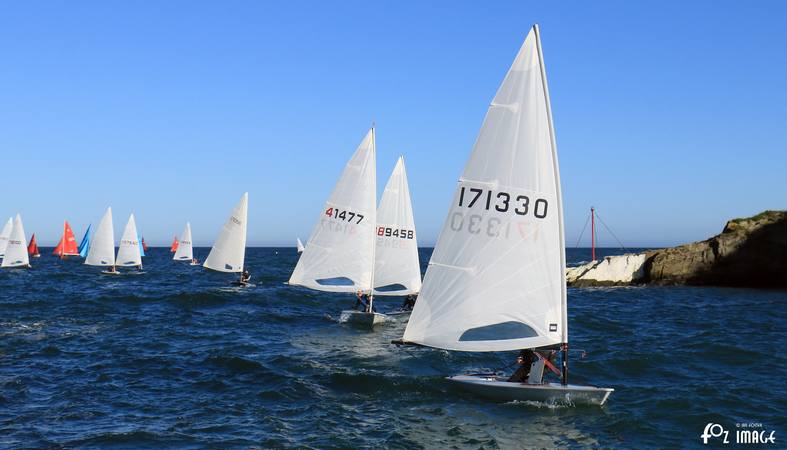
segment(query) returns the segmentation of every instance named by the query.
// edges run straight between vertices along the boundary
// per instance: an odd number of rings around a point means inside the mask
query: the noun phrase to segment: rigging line
[[[585,231],[588,223],[590,220],[590,215],[588,215],[585,223],[578,239],[574,248],[578,248],[580,242],[582,237],[583,237]]]
[[[622,243],[606,224],[600,217],[596,212],[596,216],[605,228],[615,239],[621,247],[623,250],[627,250],[625,246]]]

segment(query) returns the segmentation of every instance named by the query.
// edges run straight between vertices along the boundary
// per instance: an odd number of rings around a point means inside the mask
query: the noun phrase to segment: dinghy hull
[[[341,312],[340,322],[350,324],[355,326],[368,327],[370,328],[384,322],[386,317],[384,314],[376,313],[369,313],[351,310],[346,310]]]
[[[566,403],[578,405],[603,405],[614,390],[610,388],[601,388],[590,386],[573,385],[569,384],[565,386],[559,383],[529,384],[525,383],[509,382],[504,378],[492,375],[459,375],[446,378],[465,390],[487,398],[502,401],[533,401],[547,403]]]

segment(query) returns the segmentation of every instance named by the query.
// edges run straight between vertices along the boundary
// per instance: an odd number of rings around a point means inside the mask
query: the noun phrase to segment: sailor
[[[241,280],[240,278],[241,283],[248,283],[250,279],[250,272],[246,269],[245,268],[241,274]]]
[[[111,273],[116,273],[117,271],[115,266],[113,265],[114,266],[109,266],[108,272]]]
[[[191,263],[192,265],[196,265],[200,263],[199,262],[196,258],[192,258]]]
[[[416,295],[410,295],[406,296],[402,304],[401,309],[404,311],[412,311],[415,305],[416,299]]]
[[[364,298],[364,293],[360,290],[359,289],[356,293],[356,302],[353,309],[355,309],[359,311],[366,311],[367,307],[367,304]]]
[[[522,349],[517,357],[516,363],[520,366],[517,369],[507,381],[512,382],[518,382],[523,383],[528,381],[532,364],[539,358],[535,353],[535,352],[529,349]]]

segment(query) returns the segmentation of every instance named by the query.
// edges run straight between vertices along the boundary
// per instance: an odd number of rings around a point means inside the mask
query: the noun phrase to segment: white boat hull
[[[380,313],[370,313],[352,310],[346,310],[341,313],[339,321],[343,323],[346,323],[358,326],[371,327],[385,322],[386,316]]]
[[[603,405],[614,390],[610,388],[601,388],[590,386],[573,385],[569,384],[565,386],[559,383],[532,384],[513,382],[509,382],[504,378],[493,375],[457,375],[446,379],[455,383],[463,389],[488,398],[503,401],[533,401],[547,403],[563,403],[579,405]]]

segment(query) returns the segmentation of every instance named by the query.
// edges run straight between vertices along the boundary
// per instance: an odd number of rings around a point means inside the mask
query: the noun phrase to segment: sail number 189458
[[[533,201],[526,195],[515,195],[502,191],[495,192],[479,188],[468,188],[461,186],[459,195],[458,206],[470,208],[482,208],[486,210],[493,210],[502,213],[506,213],[510,211],[517,215],[524,216],[531,214],[536,218],[542,219],[547,216],[548,206],[547,200],[540,198]]]

